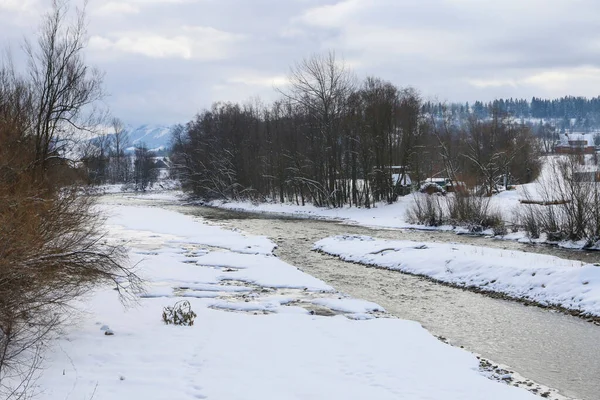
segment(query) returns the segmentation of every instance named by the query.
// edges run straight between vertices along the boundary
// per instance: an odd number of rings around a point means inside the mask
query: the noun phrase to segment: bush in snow
[[[545,178],[540,180],[535,194],[525,193],[525,203],[521,206],[523,210],[520,214],[520,222],[525,228],[531,238],[537,238],[541,233],[545,233],[549,241],[576,240],[586,240],[588,246],[593,246],[600,238],[600,184],[598,180],[600,172],[582,157],[568,155],[550,163],[550,172]]]
[[[413,197],[414,201],[412,206],[407,211],[407,217],[409,222],[429,226],[441,226],[444,222],[444,213],[440,201],[440,197],[435,194],[414,193]]]
[[[524,205],[522,210],[520,209],[515,212],[515,220],[519,221],[527,233],[530,238],[534,239],[538,239],[540,235],[541,228],[539,219],[536,214],[532,207]]]
[[[168,306],[163,309],[162,317],[165,324],[169,325],[169,324],[185,326],[192,326],[197,315],[191,308],[189,301],[185,300],[175,303],[173,307]]]
[[[492,229],[494,236],[505,236],[508,232],[506,225],[500,213],[496,211],[497,212],[491,212],[487,215],[485,217],[482,221],[482,226],[487,227]]]
[[[493,229],[495,235],[502,235],[506,234],[506,228],[502,216],[499,212],[492,210],[489,206],[489,198],[485,197],[475,196],[468,193],[456,192],[445,196],[446,202],[442,201],[440,195],[432,194],[417,193],[413,195],[414,201],[412,205],[407,212],[407,218],[409,222],[416,223],[428,226],[439,226],[445,224],[450,224],[467,227],[473,232],[480,232],[489,228]]]
[[[473,195],[465,191],[458,191],[452,196],[447,196],[447,204],[449,215],[449,220],[452,224],[462,226],[467,226],[471,231],[476,232],[491,228],[500,235],[506,232],[502,216],[499,212],[495,211],[490,208],[490,197],[485,197]]]

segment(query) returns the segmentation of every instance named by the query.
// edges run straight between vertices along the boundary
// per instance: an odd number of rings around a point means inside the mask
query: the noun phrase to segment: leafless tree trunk
[[[129,178],[128,173],[129,173],[128,162],[127,158],[125,154],[125,149],[128,145],[129,137],[128,133],[124,128],[122,121],[116,117],[111,120],[111,125],[113,132],[113,139],[114,151],[112,156],[113,162],[113,174],[112,183],[127,182]]]
[[[31,132],[34,139],[35,151],[35,163],[32,170],[37,180],[41,179],[51,163],[63,161],[64,151],[75,140],[74,132],[92,130],[98,116],[95,106],[102,97],[102,74],[96,69],[91,68],[84,62],[83,51],[87,43],[86,30],[86,19],[84,11],[77,10],[75,22],[68,22],[68,2],[61,0],[54,0],[52,10],[46,17],[36,43],[25,42],[25,50],[28,56],[30,80],[34,97],[35,113]]]
[[[337,62],[335,52],[330,52],[326,55],[315,55],[296,64],[291,70],[289,79],[290,83],[289,90],[280,92],[290,100],[305,107],[315,124],[318,134],[317,140],[326,148],[324,163],[326,179],[326,184],[324,188],[327,203],[336,206],[341,206],[340,190],[338,176],[340,171],[338,167],[339,151],[339,144],[336,140],[340,131],[343,113],[346,109],[348,96],[354,90],[355,78],[343,63]]]

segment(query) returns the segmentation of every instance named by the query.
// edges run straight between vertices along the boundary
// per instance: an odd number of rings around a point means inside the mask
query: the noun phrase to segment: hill
[[[125,129],[128,133],[129,150],[133,150],[133,148],[142,144],[143,143],[150,149],[156,151],[166,149],[169,145],[171,136],[170,134],[173,126],[144,124],[136,127],[128,125]]]

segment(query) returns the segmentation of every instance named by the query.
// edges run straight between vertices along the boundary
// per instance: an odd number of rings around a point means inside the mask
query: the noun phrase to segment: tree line
[[[128,132],[124,129],[122,121],[117,118],[112,118],[109,129],[100,133],[91,140],[84,141],[80,147],[82,168],[84,169],[88,185],[120,184],[131,185],[133,189],[143,191],[157,181],[162,162],[157,161],[157,155],[146,147],[144,143],[134,146],[133,151],[127,151],[130,145]]]
[[[455,103],[447,104],[429,101],[423,104],[424,112],[431,113],[440,116],[449,110],[454,117],[466,120],[472,115],[478,118],[489,118],[497,111],[510,115],[516,118],[553,120],[557,122],[559,128],[565,130],[572,128],[583,130],[588,130],[594,128],[600,128],[600,96],[591,98],[571,96],[565,96],[557,99],[544,99],[532,96],[531,100],[523,99],[498,99],[488,102],[476,101],[472,103]]]
[[[471,114],[465,123],[456,121],[449,108],[432,113],[415,88],[400,88],[380,78],[369,77],[359,83],[352,72],[332,53],[310,57],[297,63],[291,68],[288,86],[279,90],[280,99],[268,105],[257,101],[245,103],[215,103],[211,108],[202,111],[192,120],[174,130],[172,140],[172,159],[175,170],[185,189],[204,199],[250,199],[256,201],[276,200],[281,202],[312,203],[318,206],[354,206],[369,207],[380,201],[390,202],[418,187],[430,177],[444,177],[471,190],[491,195],[499,184],[528,182],[535,178],[539,170],[539,149],[529,127],[515,122],[499,109],[494,109],[490,117],[483,119]]]

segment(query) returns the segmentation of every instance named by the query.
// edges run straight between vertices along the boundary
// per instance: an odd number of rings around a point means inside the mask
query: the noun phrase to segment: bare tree
[[[156,168],[154,158],[155,154],[147,149],[144,143],[135,149],[134,168],[134,181],[136,190],[144,191],[156,181],[158,172]]]
[[[397,148],[399,165],[403,167],[398,183],[403,182],[406,169],[413,166],[414,176],[420,176],[418,157],[419,153],[418,149],[422,149],[423,144],[421,142],[422,130],[421,101],[420,96],[416,89],[410,87],[403,90],[400,94],[396,113],[398,118],[397,127],[397,137],[398,143]]]
[[[122,182],[127,182],[129,178],[129,163],[124,149],[129,145],[129,133],[124,128],[123,122],[118,118],[113,118],[111,123],[113,138],[112,142],[114,147],[114,151],[111,158],[113,163],[112,169],[113,175],[112,179],[113,183]]]
[[[96,163],[95,176],[95,183],[100,184],[104,184],[108,181],[109,162],[109,158],[110,150],[112,145],[113,137],[108,133],[104,131],[99,132],[98,136],[92,141],[97,150],[95,159]]]
[[[440,104],[440,114],[436,116],[434,112],[430,112],[428,126],[433,136],[437,140],[438,155],[440,160],[440,164],[436,170],[443,171],[444,175],[449,179],[453,191],[458,192],[457,196],[468,196],[467,187],[463,185],[466,178],[463,172],[464,157],[462,155],[462,147],[466,139],[464,139],[465,135],[464,130],[457,126],[451,113],[444,104]]]
[[[123,122],[118,118],[113,118],[111,122],[112,130],[113,128],[114,142],[115,150],[116,154],[121,154],[129,143],[129,134],[124,128]]]
[[[580,155],[569,155],[547,160],[548,166],[548,172],[537,183],[535,194],[525,191],[525,204],[521,205],[522,210],[517,216],[531,238],[538,238],[541,233],[545,233],[549,241],[578,240],[586,240],[586,247],[596,246],[600,238],[600,185],[599,181],[600,173],[596,167],[588,161],[582,165]]]
[[[394,196],[391,167],[396,154],[397,145],[396,112],[398,105],[398,90],[393,84],[374,77],[367,77],[358,93],[362,100],[359,113],[363,128],[359,135],[361,166],[368,184],[372,189],[372,194],[375,201],[385,200],[391,202]],[[365,198],[365,205],[370,207],[370,199]]]
[[[38,366],[43,343],[59,324],[69,320],[69,303],[75,297],[87,292],[100,282],[110,283],[123,290],[132,283],[134,289],[140,281],[127,266],[125,248],[105,242],[102,230],[102,217],[92,210],[94,198],[86,195],[83,187],[78,186],[79,171],[64,159],[73,142],[66,139],[71,129],[84,128],[82,116],[86,107],[90,106],[100,93],[99,82],[82,61],[85,28],[83,14],[79,12],[77,23],[65,26],[66,4],[55,2],[51,13],[46,16],[37,46],[28,45],[26,49],[30,59],[31,74],[23,79],[8,65],[0,69],[0,256],[0,398],[25,398]]]
[[[326,176],[324,191],[326,197],[322,199],[325,203],[337,206],[341,205],[342,201],[336,177],[338,171],[339,145],[336,138],[340,130],[343,114],[346,110],[348,98],[355,86],[355,77],[346,67],[343,62],[338,61],[334,52],[330,52],[325,55],[315,55],[300,62],[291,68],[289,90],[281,92],[285,97],[305,108],[316,127],[316,132],[318,136],[311,139],[317,148],[326,148],[325,160],[315,160],[318,165],[323,165],[322,175]]]
[[[539,152],[529,128],[521,124],[516,124],[509,120],[507,116],[494,109],[491,120],[485,121],[472,117],[469,121],[463,143],[463,156],[467,161],[466,168],[477,180],[477,184],[481,186],[482,192],[489,196],[500,186],[508,184],[513,177],[524,183],[530,181],[536,176],[540,169]]]
[[[39,180],[52,162],[63,161],[64,151],[73,139],[75,131],[91,130],[97,116],[94,105],[102,98],[102,75],[97,69],[91,68],[84,62],[83,51],[87,43],[86,28],[86,19],[84,10],[76,10],[76,19],[72,22],[67,21],[69,8],[66,0],[54,0],[51,12],[46,16],[36,43],[25,42],[25,50],[28,56],[30,80],[33,96],[35,112],[32,127],[35,149],[35,164],[32,169]]]

